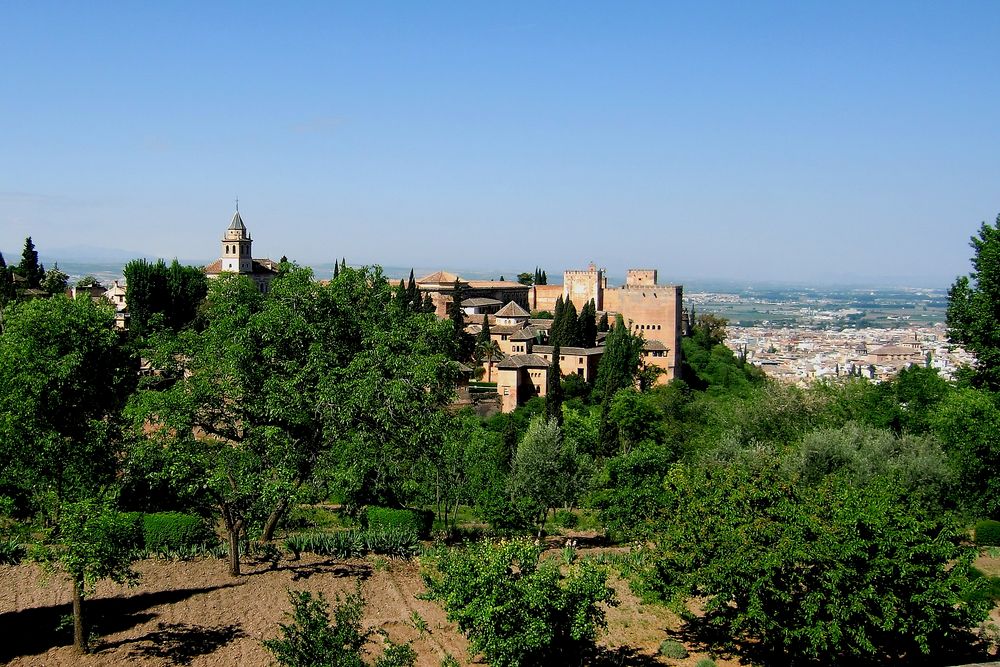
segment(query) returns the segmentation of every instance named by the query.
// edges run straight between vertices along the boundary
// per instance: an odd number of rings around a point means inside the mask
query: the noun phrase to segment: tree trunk
[[[260,542],[264,543],[272,541],[274,533],[280,521],[283,517],[288,508],[289,504],[288,498],[282,498],[274,509],[270,514],[265,524],[260,540]]]
[[[240,544],[239,535],[240,531],[238,527],[227,527],[229,535],[229,568],[231,576],[241,576],[240,563]]]
[[[74,579],[73,586],[73,599],[74,635],[74,646],[80,653],[88,653],[88,646],[87,635],[84,623],[83,612],[83,605],[82,582]]]

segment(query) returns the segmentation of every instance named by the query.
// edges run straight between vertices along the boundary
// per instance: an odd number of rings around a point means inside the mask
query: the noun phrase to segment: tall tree
[[[12,271],[7,265],[3,257],[2,253],[0,253],[0,307],[13,300],[15,296]]]
[[[547,277],[546,272],[542,269],[541,276],[541,281],[538,283],[542,285],[547,285]]]
[[[992,226],[983,221],[977,236],[972,236],[970,244],[974,251],[972,262],[973,269],[968,276],[959,277],[951,287],[948,294],[947,322],[949,339],[963,346],[976,356],[974,382],[993,391],[1000,390],[1000,214]]]
[[[477,347],[490,341],[491,337],[490,327],[488,315],[484,313],[481,328],[476,341]]]
[[[44,277],[44,268],[40,265],[38,255],[31,237],[29,236],[25,240],[21,261],[16,269],[16,273],[23,277],[27,282],[28,289],[38,289]]]
[[[57,262],[53,268],[46,272],[40,287],[51,295],[61,294],[65,293],[68,283],[69,276],[64,272],[60,270]]]
[[[47,527],[37,554],[67,574],[73,587],[74,636],[77,649],[87,650],[84,600],[97,579],[110,578],[121,582],[131,578],[129,566],[135,534],[112,505],[124,450],[121,434],[121,408],[134,383],[135,367],[120,345],[111,307],[88,299],[70,300],[60,295],[51,299],[27,301],[6,310],[0,342],[0,439],[0,493],[13,499],[19,512],[36,514]]]
[[[195,318],[208,289],[207,279],[201,268],[181,265],[175,258],[169,266],[162,260],[152,263],[144,259],[129,261],[123,270],[126,283],[126,301],[128,305],[130,334],[133,339],[141,339],[162,328],[177,332],[192,322]]]
[[[465,332],[465,314],[461,304],[464,299],[464,287],[460,281],[456,281],[451,301],[448,305],[447,314],[454,327],[454,342],[457,359],[466,360],[474,353],[475,339]]]
[[[413,269],[411,268],[406,290],[406,295],[408,306],[411,312],[419,312],[421,305],[421,298],[419,290],[416,284]]]
[[[565,327],[565,304],[561,294],[557,298],[555,304],[553,317],[549,331],[549,344],[554,345],[562,342],[563,335],[562,331]]]
[[[618,444],[619,438],[614,422],[610,418],[610,412],[614,396],[619,390],[634,388],[641,366],[641,356],[643,344],[643,336],[632,334],[624,323],[622,316],[618,315],[614,326],[605,340],[604,353],[599,363],[593,394],[601,403],[600,441],[607,450],[613,448]]]
[[[601,317],[598,323],[597,330],[599,332],[608,332],[610,327],[609,326],[609,322],[608,313],[604,312]]]
[[[545,407],[545,411],[546,419],[554,419],[561,427],[563,423],[562,405],[563,401],[562,384],[561,385],[562,376],[560,366],[560,347],[558,343],[553,347],[553,357],[547,375],[547,385]]]
[[[567,347],[579,347],[581,343],[580,334],[578,313],[575,305],[571,299],[567,299],[566,303],[564,304],[563,321],[560,327],[560,338],[559,343]]]
[[[584,306],[580,313],[578,321],[579,341],[579,345],[586,348],[590,348],[596,346],[597,329],[596,308],[595,302],[592,298]]]

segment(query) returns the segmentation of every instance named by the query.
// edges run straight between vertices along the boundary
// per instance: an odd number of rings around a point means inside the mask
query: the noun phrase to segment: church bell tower
[[[237,209],[222,241],[222,271],[244,274],[252,274],[252,240]]]

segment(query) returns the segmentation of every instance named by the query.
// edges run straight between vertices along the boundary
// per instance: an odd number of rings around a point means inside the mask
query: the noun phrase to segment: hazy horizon
[[[597,4],[354,4],[72,5],[40,2],[9,6],[0,29],[0,52],[9,66],[0,72],[0,122],[8,129],[0,159],[0,244],[9,263],[16,263],[24,237],[31,235],[44,258],[61,248],[91,246],[161,257],[214,258],[239,196],[241,214],[255,241],[253,254],[313,264],[347,256],[349,262],[388,266],[545,268],[550,275],[594,261],[616,276],[633,266],[657,268],[664,283],[698,279],[806,284],[906,284],[944,287],[969,270],[969,237],[1000,213],[1000,128],[990,112],[1000,103],[1000,4],[985,1],[939,6],[913,3]]]

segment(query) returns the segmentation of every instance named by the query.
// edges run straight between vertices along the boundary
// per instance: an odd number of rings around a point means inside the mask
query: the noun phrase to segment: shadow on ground
[[[209,654],[234,641],[247,636],[238,624],[209,627],[180,623],[172,624],[158,623],[157,629],[141,637],[102,646],[101,651],[107,650],[126,644],[137,644],[129,652],[129,658],[152,657],[164,659],[175,665],[190,665],[196,657]]]
[[[71,604],[67,604],[33,608],[0,614],[0,626],[3,630],[4,641],[0,643],[0,664],[16,657],[43,653],[52,648],[72,644],[72,621],[66,622],[72,613]],[[189,588],[139,594],[131,596],[93,599],[85,602],[84,610],[90,625],[96,633],[106,635],[124,631],[153,619],[157,615],[147,610],[160,605],[171,604],[212,591],[240,585],[238,582],[209,587]]]
[[[662,667],[663,663],[656,658],[647,654],[641,653],[631,647],[624,646],[615,648],[597,647],[586,663],[595,667],[648,667],[657,666]]]

